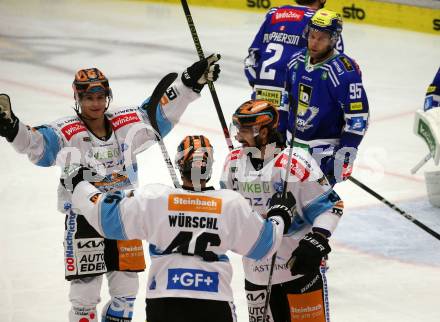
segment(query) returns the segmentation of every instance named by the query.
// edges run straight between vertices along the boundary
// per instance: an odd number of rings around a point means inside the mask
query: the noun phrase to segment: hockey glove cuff
[[[318,273],[320,268],[323,257],[330,253],[331,249],[328,243],[328,239],[324,235],[317,231],[309,233],[305,235],[303,239],[299,242],[299,246],[292,252],[292,255],[288,262],[288,266],[290,269],[292,275],[296,275],[301,274],[301,275],[312,274]]]
[[[8,142],[13,142],[18,132],[19,128],[19,120],[12,111],[10,99],[7,94],[0,94],[0,135],[6,138]]]
[[[249,48],[249,55],[245,58],[244,63],[244,67],[246,76],[251,87],[253,87],[255,83],[255,81],[257,77],[257,73],[256,69],[258,65],[257,62],[257,57],[258,49],[253,48]]]
[[[87,167],[82,166],[72,170],[72,171],[59,179],[63,187],[68,191],[73,192],[76,187],[79,183],[83,181],[87,181],[91,183],[96,182],[101,182],[105,177],[98,175],[96,171]]]
[[[282,194],[278,193],[274,194],[271,199],[270,206],[267,213],[267,219],[274,216],[278,216],[281,217],[284,223],[284,229],[283,233],[286,234],[291,224],[294,212],[295,204],[296,206],[296,201],[292,193],[290,191],[286,194],[286,198],[282,198]]]
[[[217,80],[220,72],[220,66],[216,62],[221,58],[220,54],[212,54],[206,58],[199,61],[195,63],[186,69],[182,74],[181,79],[184,85],[193,89],[193,92],[200,93],[204,86],[208,81],[212,81],[212,82]]]
[[[327,176],[329,183],[333,186],[337,183],[347,180],[351,176],[353,169],[353,163],[356,156],[357,148],[344,148],[339,151],[347,149],[353,150],[353,152],[349,152],[343,153],[337,152],[326,160],[323,166],[323,173]]]

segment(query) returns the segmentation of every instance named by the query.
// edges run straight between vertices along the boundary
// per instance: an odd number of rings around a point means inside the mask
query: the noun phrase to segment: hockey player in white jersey
[[[226,252],[230,250],[257,260],[270,255],[279,247],[284,230],[290,226],[292,212],[295,202],[292,195],[286,200],[278,200],[280,204],[274,204],[268,211],[269,220],[264,219],[250,208],[246,200],[239,193],[229,190],[215,190],[207,185],[212,169],[213,148],[205,136],[186,136],[179,146],[176,160],[183,182],[183,188],[173,188],[160,184],[150,184],[136,190],[111,193],[103,193],[88,181],[82,181],[87,171],[80,169],[73,177],[73,208],[84,216],[99,233],[107,238],[118,239],[146,239],[150,244],[151,263],[147,285],[146,313],[148,322],[229,322],[236,321],[231,286],[232,268]]]
[[[18,153],[25,153],[34,164],[45,167],[52,166],[59,162],[64,172],[68,173],[79,162],[97,170],[106,177],[97,186],[101,192],[121,190],[137,185],[137,171],[136,154],[142,152],[154,142],[154,133],[145,129],[149,124],[147,113],[142,107],[131,108],[127,107],[111,112],[106,112],[113,95],[107,78],[97,68],[81,69],[76,73],[73,86],[77,115],[66,117],[45,125],[31,128],[21,123],[12,111],[9,97],[5,94],[0,94],[0,135],[5,137]],[[69,298],[71,305],[69,316],[69,322],[87,322],[98,321],[96,306],[99,302],[102,279],[102,274],[107,273],[111,299],[104,307],[102,314],[102,322],[127,322],[132,320],[133,306],[139,286],[137,272],[145,269],[145,262],[141,240],[121,240],[117,241],[104,239],[86,220],[71,209],[71,195],[61,185],[58,190],[58,208],[66,217],[64,245],[65,251],[65,275],[70,284]],[[214,81],[218,77],[219,67],[214,63],[219,59],[219,55],[213,55],[188,67],[181,82],[176,82],[169,88],[158,106],[157,122],[163,134],[167,134],[177,122],[189,103],[199,97],[199,93],[208,79]]]
[[[325,269],[321,269],[322,258],[330,252],[328,239],[336,227],[343,210],[343,203],[333,190],[317,164],[307,150],[294,147],[287,183],[287,194],[292,193],[296,201],[296,213],[278,251],[273,272],[271,294],[266,321],[284,322],[289,321],[311,321],[316,322],[329,321],[327,289],[325,274]],[[254,210],[265,216],[266,208],[275,192],[282,192],[285,181],[289,155],[289,149],[285,149],[278,143],[279,134],[276,129],[278,114],[276,107],[267,101],[259,100],[252,100],[244,103],[233,113],[233,124],[237,131],[236,139],[243,145],[230,153],[223,168],[222,186],[237,191],[245,197]],[[243,258],[243,264],[246,279],[245,283],[250,321],[262,321],[262,318],[271,263],[270,259],[258,260]]]

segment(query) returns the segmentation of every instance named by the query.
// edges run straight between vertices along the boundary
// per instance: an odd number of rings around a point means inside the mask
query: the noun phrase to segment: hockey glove
[[[6,138],[8,142],[12,142],[15,138],[18,132],[19,126],[19,121],[12,111],[11,106],[10,97],[6,94],[0,94],[0,135]]]
[[[281,217],[284,223],[284,229],[283,233],[285,234],[287,233],[292,221],[293,215],[295,209],[296,201],[292,193],[288,191],[285,198],[282,198],[282,193],[276,193],[272,196],[269,209],[267,213],[267,218],[269,221],[270,217],[278,216]]]
[[[322,169],[328,180],[331,185],[333,186],[337,183],[347,180],[351,176],[353,169],[353,164],[351,160],[350,162],[350,157],[349,153],[342,157],[337,153],[329,158],[325,162]]]
[[[79,183],[83,181],[87,181],[91,183],[103,181],[104,177],[98,175],[96,171],[84,166],[80,166],[80,167],[73,169],[71,172],[60,178],[60,181],[63,187],[68,191],[73,192],[76,187]]]
[[[327,239],[323,233],[317,232],[314,227],[313,232],[306,234],[304,238],[299,242],[299,246],[292,252],[292,255],[288,262],[288,266],[290,269],[292,275],[296,275],[301,274],[301,275],[318,273],[323,257],[327,255],[331,250]]]
[[[245,58],[244,63],[245,74],[251,87],[253,87],[255,83],[257,76],[256,68],[257,68],[258,49],[253,48],[249,48],[249,55]]]
[[[195,63],[186,69],[182,74],[181,79],[184,85],[193,89],[193,92],[200,93],[204,86],[208,81],[217,81],[220,71],[220,67],[216,62],[221,58],[220,54],[213,54]]]

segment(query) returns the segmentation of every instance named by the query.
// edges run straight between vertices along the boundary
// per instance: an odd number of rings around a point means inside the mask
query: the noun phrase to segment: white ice
[[[179,6],[126,1],[4,1],[0,3],[0,92],[10,94],[15,113],[27,124],[39,125],[73,113],[72,80],[76,69],[94,66],[101,68],[110,79],[115,99],[111,106],[138,105],[152,90],[159,79],[168,72],[181,71],[198,59],[182,10]],[[440,242],[348,181],[336,187],[345,201],[346,209],[343,219],[331,243],[330,269],[328,274],[332,322],[440,321]],[[372,188],[434,229],[440,232],[440,210],[432,207],[427,201],[423,171],[413,176],[408,172],[427,152],[426,144],[412,133],[414,111],[422,106],[425,91],[439,66],[440,48],[439,36],[379,27],[346,23],[343,33],[348,54],[356,59],[363,71],[363,78],[371,109],[371,125],[362,146],[354,175]],[[56,191],[59,171],[54,168],[39,168],[31,164],[24,155],[19,155],[3,139],[0,146],[0,320],[7,322],[33,321],[37,322],[66,321],[69,304],[67,300],[68,284],[64,279],[62,243],[64,216],[56,211]],[[263,18],[263,14],[192,7],[192,13],[205,53],[218,52],[222,54],[222,73],[216,87],[225,116],[229,120],[233,110],[250,95],[249,88],[242,72],[242,61],[247,49]],[[205,90],[202,98],[190,106],[179,124],[165,140],[171,154],[184,135],[203,133],[214,143],[216,163],[213,182],[217,181],[227,149],[209,92]],[[159,149],[155,147],[140,156],[141,183],[156,182],[171,183]],[[247,321],[240,257],[233,255],[235,300],[240,322]],[[136,301],[134,321],[144,321],[145,272],[141,275],[141,290]],[[105,284],[102,291],[102,304],[109,298]],[[435,168],[430,162],[425,169]]]

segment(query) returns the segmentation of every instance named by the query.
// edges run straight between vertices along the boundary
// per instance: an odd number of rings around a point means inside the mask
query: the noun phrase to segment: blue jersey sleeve
[[[437,73],[434,78],[433,82],[428,87],[425,99],[424,107],[424,111],[430,110],[431,109],[440,107],[440,67]]]
[[[347,72],[342,75],[341,84],[338,86],[336,91],[337,99],[344,112],[345,125],[342,131],[340,142],[340,147],[352,147],[357,148],[364,136],[368,126],[369,114],[369,106],[367,96],[362,82],[360,69],[355,62],[344,55],[339,58]]]

